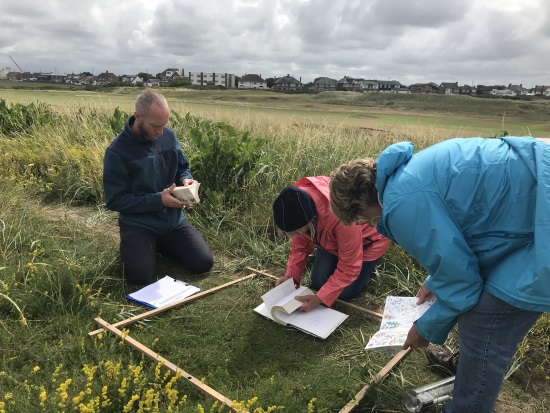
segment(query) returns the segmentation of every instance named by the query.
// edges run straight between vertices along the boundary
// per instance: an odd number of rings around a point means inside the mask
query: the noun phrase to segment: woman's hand
[[[429,290],[428,290],[423,284],[416,295],[418,299],[416,303],[418,305],[419,305],[425,302],[425,300],[434,296],[433,292]]]
[[[429,345],[429,341],[422,337],[416,330],[416,326],[414,323],[409,332],[407,338],[402,348],[404,350],[408,349],[409,347],[414,349],[423,347],[427,347]]]
[[[306,312],[311,310],[317,306],[321,303],[321,300],[315,295],[308,294],[306,295],[298,295],[294,297],[296,300],[302,302],[300,309],[301,310]]]
[[[279,278],[275,281],[275,286],[277,286],[282,283],[286,281],[291,278],[293,278],[288,275],[285,275]]]

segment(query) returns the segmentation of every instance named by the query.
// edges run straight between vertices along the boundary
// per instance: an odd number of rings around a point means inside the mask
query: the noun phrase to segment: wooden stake
[[[410,353],[412,349],[410,348],[406,350],[402,350],[393,357],[388,364],[379,371],[370,382],[363,387],[355,396],[353,400],[349,401],[339,413],[348,413],[355,409],[360,402],[364,397],[367,391],[371,385],[379,382],[383,380],[392,369],[400,362]]]
[[[98,324],[102,326],[102,329],[110,331],[132,347],[157,362],[161,362],[164,366],[175,374],[181,373],[181,378],[186,380],[208,396],[224,404],[233,411],[237,411],[232,408],[232,401],[223,395],[177,366],[164,358],[157,353],[142,344],[138,341],[125,334],[120,330],[98,317],[94,319]]]
[[[364,307],[341,300],[337,299],[336,302],[340,304],[360,311],[365,312],[371,315],[381,319],[382,318],[382,314],[365,308]],[[252,268],[253,267],[246,267],[246,269],[275,280],[279,277],[277,277],[272,275],[266,272]]]
[[[162,307],[157,308],[135,316],[112,324],[112,326],[117,327],[123,326],[155,315],[182,305],[199,299],[203,297],[240,282],[257,276],[257,273],[254,273],[207,290],[198,293]],[[105,329],[101,328],[88,333],[89,336],[92,337],[104,331]]]

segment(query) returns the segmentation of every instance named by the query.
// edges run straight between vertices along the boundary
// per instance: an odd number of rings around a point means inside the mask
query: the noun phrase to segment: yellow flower
[[[33,369],[33,373],[37,374],[36,373],[40,370],[40,368],[37,364]]]
[[[41,387],[41,391],[39,395],[40,405],[42,407],[44,407],[44,403],[47,397],[47,394],[45,389],[43,388],[45,387]]]
[[[125,405],[123,409],[123,413],[128,413],[132,411],[133,406],[134,402],[138,400],[139,399],[139,395],[133,395],[126,405]]]
[[[308,413],[314,413],[315,411],[315,403],[317,399],[316,398],[312,398],[309,402],[307,408]]]
[[[5,394],[4,397],[5,400],[9,400],[13,398],[13,393],[9,392]]]
[[[107,395],[108,388],[105,384],[105,386],[103,386],[101,394],[102,401],[101,403],[101,407],[106,407],[110,405],[111,403],[111,402]]]
[[[119,387],[118,392],[121,397],[125,395],[127,383],[127,378],[123,378],[121,382],[120,389]]]

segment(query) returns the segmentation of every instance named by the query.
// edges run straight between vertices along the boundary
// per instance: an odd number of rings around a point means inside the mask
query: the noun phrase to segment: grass
[[[215,91],[184,89],[165,89],[164,92],[173,109],[181,113],[188,112],[211,119],[249,119],[253,122],[270,124],[278,122],[287,123],[289,118],[298,123],[323,124],[348,128],[391,131],[406,135],[437,134],[442,139],[458,136],[499,136],[504,130],[513,135],[528,135],[550,137],[550,127],[547,121],[550,110],[550,101],[541,98],[530,101],[502,99],[487,99],[462,96],[369,93],[361,94],[353,92],[328,92],[317,95],[287,95],[264,91],[247,91],[237,90]],[[141,89],[128,88],[111,91],[25,90],[3,90],[2,98],[11,102],[28,103],[38,101],[48,101],[61,110],[69,110],[76,105],[89,107],[93,109],[112,110],[117,107],[132,113],[134,100]]]
[[[87,105],[76,105],[71,91],[68,95],[62,106],[53,101],[53,109],[58,116],[53,123],[0,139],[0,275],[0,404],[0,409],[9,412],[42,411],[97,411],[114,412],[142,410],[184,412],[219,411],[213,402],[181,380],[175,380],[157,365],[108,334],[90,340],[86,333],[96,328],[92,318],[100,316],[111,323],[145,311],[123,298],[133,289],[122,282],[118,253],[116,216],[102,205],[101,174],[103,151],[114,135],[109,123],[112,106],[105,110]],[[378,329],[378,322],[358,312],[340,308],[351,316],[333,335],[323,342],[293,329],[283,328],[251,312],[270,285],[265,279],[255,278],[157,317],[130,326],[129,334],[231,399],[249,404],[259,413],[273,409],[289,412],[337,412],[390,358],[362,350],[371,334]],[[266,139],[270,162],[263,165],[240,187],[240,202],[226,203],[225,193],[206,195],[201,206],[188,215],[215,251],[216,265],[206,277],[192,276],[163,258],[159,262],[157,276],[171,275],[206,289],[245,275],[245,265],[266,269],[275,275],[282,275],[289,245],[274,234],[269,205],[280,189],[303,175],[327,174],[342,162],[355,157],[376,154],[387,145],[407,137],[420,149],[441,140],[439,128],[427,133],[366,130],[328,122],[311,122],[294,118],[259,123],[254,117],[237,117],[230,112],[219,112],[214,118]],[[515,368],[500,397],[496,412],[548,412],[548,389],[550,318],[545,314],[522,344],[514,363]],[[358,303],[374,310],[382,307],[386,295],[414,295],[426,273],[398,247],[393,244]],[[356,411],[401,411],[401,394],[408,389],[438,379],[427,367],[423,351],[415,351],[380,384],[372,387]],[[187,154],[200,150],[190,143],[188,125],[172,120]],[[112,101],[122,102],[127,95],[112,94]],[[447,344],[456,347],[456,337],[452,334]]]

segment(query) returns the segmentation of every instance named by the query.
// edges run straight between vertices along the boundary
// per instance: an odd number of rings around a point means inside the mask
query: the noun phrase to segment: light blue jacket
[[[550,311],[550,145],[531,137],[507,137],[498,139],[470,138],[444,141],[413,155],[413,143],[403,142],[392,145],[382,152],[377,160],[376,186],[382,208],[382,215],[378,225],[378,232],[394,240],[417,260],[430,274],[423,284],[437,296],[437,302],[417,321],[416,328],[419,334],[433,343],[443,343],[456,321],[457,316],[467,311],[476,304],[483,289],[508,303],[521,309],[545,312]]]

